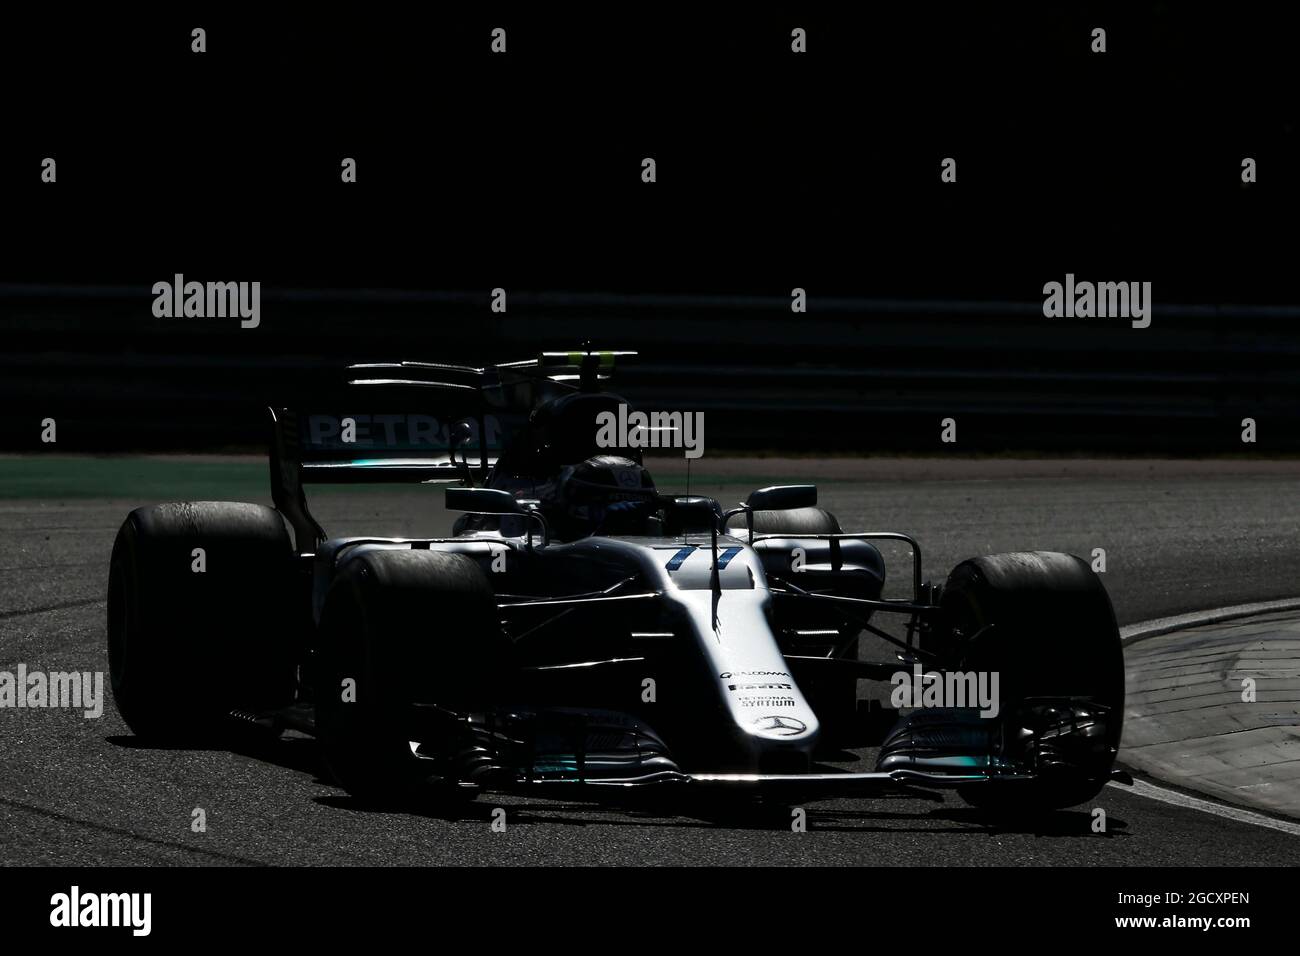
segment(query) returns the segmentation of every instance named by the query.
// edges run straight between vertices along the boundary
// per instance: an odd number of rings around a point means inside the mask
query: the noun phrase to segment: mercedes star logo
[[[775,732],[782,736],[792,736],[807,731],[807,725],[802,721],[795,718],[778,715],[759,717],[754,722],[761,730]]]

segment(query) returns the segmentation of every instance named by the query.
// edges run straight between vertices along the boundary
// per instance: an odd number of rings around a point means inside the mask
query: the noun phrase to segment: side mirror
[[[803,485],[771,486],[752,492],[748,497],[746,503],[750,509],[757,511],[770,510],[783,510],[812,507],[817,504],[817,485],[805,484]]]
[[[524,510],[512,494],[501,489],[481,487],[447,487],[445,493],[446,507],[450,510],[479,514],[522,514]]]

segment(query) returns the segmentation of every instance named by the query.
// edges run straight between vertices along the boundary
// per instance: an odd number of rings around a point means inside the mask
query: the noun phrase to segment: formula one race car
[[[619,353],[581,351],[483,368],[409,362],[355,366],[321,414],[272,409],[271,507],[200,501],[140,508],[128,515],[113,546],[108,602],[108,649],[115,706],[135,734],[181,742],[239,723],[315,733],[337,783],[364,801],[460,797],[491,789],[593,794],[628,788],[728,789],[784,798],[951,787],[976,807],[1047,810],[1087,802],[1113,776],[1123,711],[1123,660],[1115,618],[1102,582],[1081,558],[1049,551],[1003,554],[963,560],[940,586],[922,581],[920,547],[904,533],[844,533],[808,484],[763,488],[729,511],[710,498],[657,492],[636,441],[597,442],[597,419],[627,404],[602,388]],[[462,514],[448,539],[328,538],[308,509],[303,485],[320,482],[447,482],[445,505]],[[889,540],[911,549],[910,598],[884,599],[885,563],[875,543]],[[858,699],[863,678],[917,686],[901,710]],[[879,748],[871,772],[835,769],[823,757],[852,746]],[[891,648],[893,660],[867,660],[859,652],[869,634]],[[996,687],[998,700],[974,702],[975,685]]]

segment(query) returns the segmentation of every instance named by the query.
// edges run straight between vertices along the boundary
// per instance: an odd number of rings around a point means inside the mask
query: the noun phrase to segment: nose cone
[[[742,726],[745,770],[760,773],[802,773],[811,770],[813,749],[817,742],[818,730],[816,720],[787,714],[768,714],[751,719],[747,726]]]
[[[691,565],[692,550],[678,564],[679,554],[672,555],[668,596],[691,623],[692,636],[704,666],[712,671],[710,679],[722,722],[720,732],[726,740],[724,762],[729,770],[766,773],[794,773],[808,770],[819,733],[818,719],[792,675],[768,620],[770,597],[758,558],[744,546],[727,539],[722,554],[730,553],[725,571],[719,562],[720,591],[709,589],[712,562],[707,557]]]

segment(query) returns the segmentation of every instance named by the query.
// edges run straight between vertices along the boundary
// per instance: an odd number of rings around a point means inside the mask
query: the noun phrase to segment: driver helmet
[[[644,534],[648,520],[658,512],[658,496],[649,471],[633,459],[612,455],[598,455],[563,469],[542,499],[542,509],[554,536],[562,540],[572,540],[594,534]]]

